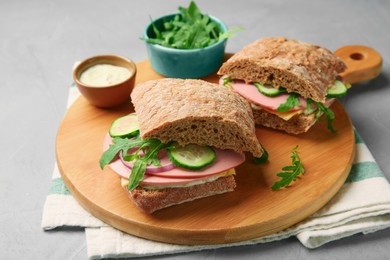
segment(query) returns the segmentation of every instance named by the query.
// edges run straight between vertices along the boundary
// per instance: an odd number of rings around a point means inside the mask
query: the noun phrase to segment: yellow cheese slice
[[[304,110],[300,110],[288,112],[282,112],[274,111],[264,110],[267,111],[269,113],[274,114],[286,121],[290,120],[293,116],[298,115],[304,112]],[[252,108],[259,110],[264,109],[261,106],[251,103]]]
[[[298,115],[302,113],[303,113],[304,110],[298,110],[296,111],[289,112],[285,112],[271,111],[273,112],[267,111],[269,112],[276,115],[286,121],[290,120],[293,116]]]

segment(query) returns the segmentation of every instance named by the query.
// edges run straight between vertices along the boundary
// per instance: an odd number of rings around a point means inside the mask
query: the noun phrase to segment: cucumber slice
[[[259,83],[255,82],[254,84],[258,90],[258,91],[267,96],[272,97],[279,95],[282,93],[286,92],[285,88],[279,87],[280,88],[276,88],[269,86],[263,85]]]
[[[326,97],[329,98],[335,98],[340,97],[346,94],[348,89],[346,85],[342,82],[338,80],[335,80],[332,86],[328,89]]]
[[[112,124],[109,130],[109,133],[111,137],[115,137],[128,138],[136,136],[140,133],[139,132],[138,118],[136,114],[130,114],[116,119]]]
[[[168,156],[169,158],[175,166],[187,169],[193,170],[197,170],[205,167],[211,164],[215,161],[216,157],[216,153],[211,147],[205,146],[201,146],[193,144],[190,144],[183,147],[179,146],[176,144],[168,149]]]

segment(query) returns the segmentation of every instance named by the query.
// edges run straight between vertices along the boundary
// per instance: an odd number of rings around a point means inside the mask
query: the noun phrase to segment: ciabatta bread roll
[[[135,109],[135,115],[129,115],[128,122],[122,118],[124,127],[131,123],[131,132],[134,133],[134,124],[139,130],[139,135],[125,141],[121,135],[118,139],[108,137],[106,147],[113,150],[116,145],[110,146],[109,141],[121,143],[124,147],[127,142],[141,142],[149,140],[157,140],[155,147],[161,144],[165,149],[159,158],[159,162],[164,162],[165,166],[153,164],[153,171],[148,171],[149,164],[141,164],[147,160],[143,158],[131,165],[131,160],[137,160],[139,154],[122,155],[122,161],[115,160],[110,167],[123,177],[121,182],[129,196],[139,208],[148,213],[178,204],[206,197],[233,191],[236,186],[234,177],[235,173],[234,168],[245,161],[244,152],[250,152],[255,157],[262,157],[263,150],[256,136],[254,120],[250,105],[244,98],[223,86],[199,80],[171,79],[154,80],[139,84],[135,87],[131,95],[131,99]],[[132,148],[131,152],[140,151],[144,154],[150,152],[150,147],[136,149]],[[201,162],[201,168],[189,168],[193,161]],[[115,132],[123,132],[119,122],[115,120]],[[142,180],[134,183],[133,176],[142,176]],[[166,154],[175,167],[169,165]],[[125,157],[131,157],[130,162],[125,162]],[[207,156],[202,154],[206,150]]]
[[[251,85],[255,83],[266,87],[267,88],[282,89],[285,95],[292,93],[296,93],[304,100],[301,109],[295,108],[291,111],[277,111],[274,107],[268,106],[268,101],[261,101],[254,96],[245,93],[246,90],[240,91],[239,87],[233,89],[244,96],[245,96],[252,106],[253,111],[256,124],[285,131],[289,133],[297,134],[305,132],[314,124],[318,116],[313,116],[313,111],[304,111],[306,103],[305,100],[310,99],[314,110],[316,109],[315,102],[329,106],[327,97],[328,91],[333,85],[339,74],[345,70],[346,66],[343,61],[327,49],[297,40],[281,38],[266,38],[258,40],[250,44],[235,54],[219,68],[218,74],[231,80],[229,84],[234,85],[234,82],[239,82]]]

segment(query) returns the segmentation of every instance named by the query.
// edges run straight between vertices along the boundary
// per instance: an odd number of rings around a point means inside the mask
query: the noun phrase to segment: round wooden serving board
[[[258,128],[255,132],[269,154],[269,162],[263,165],[256,165],[251,162],[251,157],[247,155],[247,161],[236,169],[237,188],[232,192],[186,203],[161,210],[149,215],[142,212],[134,205],[120,185],[120,178],[108,166],[102,171],[99,166],[99,160],[102,153],[103,140],[113,120],[134,110],[129,103],[115,109],[100,109],[92,106],[81,96],[69,109],[59,129],[56,149],[59,168],[65,183],[73,195],[84,208],[108,224],[129,234],[153,240],[177,244],[212,244],[236,242],[264,236],[287,228],[313,214],[326,204],[342,186],[350,170],[355,151],[354,132],[350,119],[338,101],[332,107],[336,115],[335,126],[337,133],[333,134],[327,130],[326,122],[318,123],[306,134],[295,136],[264,128]],[[291,150],[299,144],[298,151],[305,169],[305,174],[289,187],[274,192],[270,187],[280,178],[276,176],[283,166],[291,165]],[[137,63],[137,83],[162,77],[154,72],[148,61]],[[218,82],[217,75],[212,75],[205,80]]]

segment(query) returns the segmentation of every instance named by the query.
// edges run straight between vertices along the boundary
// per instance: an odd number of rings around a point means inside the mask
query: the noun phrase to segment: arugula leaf
[[[161,33],[158,29],[157,27],[152,20],[151,16],[150,19],[152,22],[152,27],[157,39],[162,39],[163,37]]]
[[[236,36],[235,32],[243,31],[245,29],[241,28],[237,27],[238,28],[229,28],[228,31],[225,32],[221,32],[219,35],[219,39],[218,41],[224,40],[225,39],[232,38]]]
[[[328,125],[328,129],[333,133],[337,132],[336,131],[333,126],[333,120],[335,119],[335,115],[334,112],[323,104],[318,102],[315,102],[318,108],[318,111],[316,115],[316,119],[318,119],[322,114],[322,113],[327,117]]]
[[[121,150],[123,154],[126,154],[128,150],[134,147],[141,146],[143,142],[140,137],[134,138],[136,139],[130,139],[117,137],[112,140],[114,142],[109,147],[102,155],[99,162],[100,162],[100,168],[103,169],[106,165],[110,163]]]
[[[144,149],[144,155],[145,156],[138,158],[144,160],[147,165],[151,165],[152,164],[157,166],[161,166],[160,161],[157,155],[160,150],[169,146],[169,144],[165,144],[160,141],[161,140],[155,139],[146,139],[144,143],[141,146],[142,149]],[[147,152],[145,148],[145,147],[148,147]]]
[[[297,93],[290,93],[290,94],[285,103],[282,103],[277,109],[278,112],[286,112],[290,110],[291,109],[296,106],[300,106],[301,104],[299,100],[298,95]]]
[[[187,8],[179,6],[180,14],[174,16],[173,20],[164,22],[161,31],[152,21],[152,28],[156,38],[141,38],[141,39],[153,44],[161,45],[167,47],[181,49],[190,49],[203,48],[211,45],[217,42],[234,36],[233,32],[242,29],[238,28],[230,29],[226,32],[221,32],[217,24],[211,20],[211,18],[206,14],[203,15],[193,0],[192,0]]]
[[[308,98],[306,100],[306,107],[304,113],[306,115],[308,115],[314,112],[317,108],[318,107],[313,107],[312,104],[315,103],[312,99]]]
[[[132,190],[136,188],[139,184],[140,182],[143,178],[146,171],[147,163],[143,160],[137,159],[134,164],[129,178],[128,189],[128,190]]]
[[[170,144],[163,144],[160,140],[156,139],[145,139],[139,150],[144,150],[144,156],[140,156],[138,153],[138,158],[135,159],[135,162],[130,175],[129,180],[128,189],[131,190],[135,189],[143,178],[146,171],[147,166],[152,164],[157,166],[161,165],[160,161],[158,157],[158,153],[161,149],[166,148],[170,146]]]
[[[170,143],[166,144],[157,139],[148,139],[142,140],[140,136],[134,139],[122,138],[114,138],[113,143],[109,147],[102,155],[100,159],[100,166],[102,169],[113,160],[118,153],[122,151],[125,159],[130,161],[135,160],[129,179],[128,189],[131,190],[135,189],[143,178],[146,171],[146,167],[152,164],[157,166],[161,165],[160,161],[158,157],[158,153],[161,149],[169,147],[171,145]],[[128,150],[135,147],[139,147],[132,155],[127,155]],[[143,150],[143,154],[138,153]]]
[[[298,147],[298,145],[292,149],[291,152],[292,165],[290,166],[286,166],[282,168],[282,172],[277,173],[277,176],[281,178],[281,179],[273,184],[272,189],[274,190],[278,190],[281,188],[286,187],[291,184],[291,182],[295,181],[297,177],[301,174],[304,174],[305,171],[300,158],[297,151]]]
[[[311,114],[317,110],[317,112],[315,116],[316,120],[319,120],[323,113],[326,117],[328,122],[328,128],[332,133],[336,133],[336,131],[333,126],[333,120],[335,119],[335,115],[333,111],[329,108],[327,107],[323,104],[319,102],[313,101],[312,99],[308,98],[306,100],[307,105],[306,106],[305,112],[304,110],[305,115]],[[315,104],[315,108],[312,107],[311,104]]]

